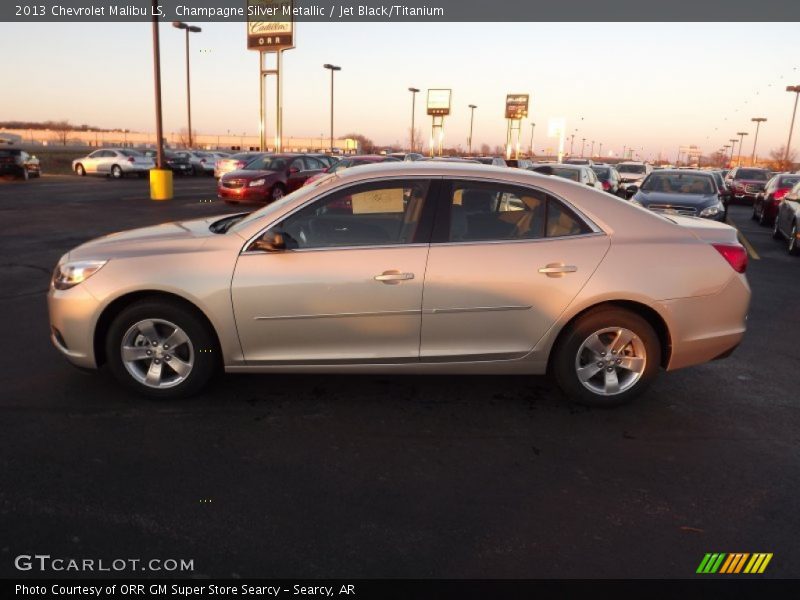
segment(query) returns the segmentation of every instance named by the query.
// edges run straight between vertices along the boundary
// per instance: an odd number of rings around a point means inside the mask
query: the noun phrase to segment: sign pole
[[[259,52],[259,77],[260,81],[259,122],[259,128],[260,138],[259,145],[262,152],[266,151],[266,117],[265,100],[266,92],[265,88],[266,82],[266,74],[264,68],[265,56],[266,52]]]

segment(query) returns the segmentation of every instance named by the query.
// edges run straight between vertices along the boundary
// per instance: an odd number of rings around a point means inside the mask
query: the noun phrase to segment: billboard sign
[[[519,120],[528,117],[529,98],[529,94],[508,94],[506,98],[505,115],[506,120],[507,119]]]
[[[247,49],[262,51],[273,51],[294,48],[293,4],[293,0],[247,0]]]
[[[433,116],[445,116],[450,114],[451,100],[451,89],[429,89],[427,97],[427,114]]]

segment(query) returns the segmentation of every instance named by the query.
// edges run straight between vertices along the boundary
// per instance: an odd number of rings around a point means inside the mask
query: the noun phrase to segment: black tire
[[[593,407],[606,408],[627,404],[643,393],[652,383],[658,374],[661,362],[661,346],[658,336],[651,325],[643,318],[637,314],[621,308],[611,307],[600,307],[582,315],[568,327],[560,338],[553,354],[551,365],[551,369],[559,386],[568,398],[580,404]],[[634,333],[644,354],[644,367],[638,379],[625,389],[617,393],[605,395],[591,390],[580,381],[577,370],[578,353],[585,341],[595,333],[608,328],[624,328]],[[603,361],[617,359],[609,354]],[[604,368],[599,369],[597,376],[604,375]],[[623,370],[615,373],[627,373]]]
[[[115,179],[122,179],[124,175],[122,170],[120,166],[118,165],[113,165],[110,172],[111,177]]]
[[[27,168],[23,166],[21,178],[25,181],[28,181],[30,178],[30,174]]]
[[[773,225],[772,234],[773,239],[778,240],[782,239],[783,236],[779,228],[779,212],[775,217],[773,221]]]
[[[82,164],[78,163],[75,168],[75,172],[77,175],[82,177],[86,175],[86,172],[84,167]]]
[[[762,204],[761,209],[760,216],[759,214],[758,224],[763,227],[767,227],[771,224],[767,216],[764,204]]]
[[[162,399],[184,398],[199,393],[221,369],[221,359],[214,334],[204,320],[191,309],[179,303],[160,299],[144,299],[125,308],[112,322],[105,341],[105,347],[108,366],[115,377],[125,385],[141,394],[151,398]],[[149,319],[162,320],[176,325],[181,328],[191,342],[193,365],[187,377],[173,386],[161,388],[151,387],[137,380],[128,370],[122,360],[121,349],[124,336],[136,323]]]
[[[281,184],[277,182],[272,188],[270,192],[270,196],[268,200],[268,204],[274,202],[286,195],[286,191],[285,187]]]
[[[797,256],[800,255],[800,245],[797,240],[798,230],[798,225],[796,221],[792,225],[792,226],[788,240],[787,249],[788,253],[793,256]]]
[[[758,216],[756,209],[756,205],[754,201],[753,206],[753,208],[751,216],[751,219],[754,220],[754,221],[759,219],[759,214]]]

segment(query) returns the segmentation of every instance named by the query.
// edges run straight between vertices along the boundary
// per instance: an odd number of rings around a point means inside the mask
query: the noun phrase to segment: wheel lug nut
[[[608,367],[607,370],[607,372],[612,372],[614,370],[613,367]]]
[[[153,341],[152,344],[152,346],[156,347],[159,344],[155,341]]]
[[[171,358],[171,356],[167,354],[168,355],[164,355],[166,356],[164,357],[166,361],[169,361]]]
[[[151,350],[147,350],[146,353],[148,356],[152,355],[152,351]]]
[[[163,347],[164,349],[168,349],[170,347],[166,344],[164,344]]]
[[[157,363],[157,365],[160,364],[161,361],[159,359],[154,359],[156,360],[154,361],[156,365]]]
[[[603,361],[599,361],[597,364],[597,366],[602,367],[604,366],[604,362]]]
[[[601,356],[606,356],[606,352],[601,352]]]

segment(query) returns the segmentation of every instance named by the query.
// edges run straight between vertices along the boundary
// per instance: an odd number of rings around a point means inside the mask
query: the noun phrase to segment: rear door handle
[[[573,265],[564,265],[560,263],[552,263],[538,269],[538,272],[546,275],[549,277],[559,277],[567,273],[577,272],[577,267]]]
[[[415,279],[413,273],[402,272],[395,270],[389,270],[391,271],[386,271],[379,275],[374,276],[374,280],[387,284],[397,284],[402,281]]]

